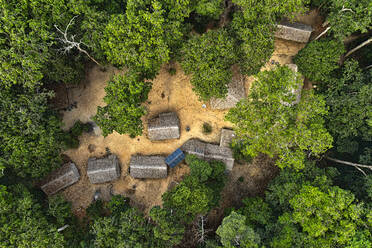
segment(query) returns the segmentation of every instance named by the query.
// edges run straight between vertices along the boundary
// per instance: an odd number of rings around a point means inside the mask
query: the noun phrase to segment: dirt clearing
[[[145,127],[143,135],[133,139],[126,135],[121,135],[114,133],[104,138],[104,136],[84,133],[80,138],[80,145],[78,149],[73,149],[63,152],[78,166],[81,176],[79,182],[63,191],[64,196],[72,202],[75,213],[80,216],[84,214],[84,210],[91,202],[95,191],[100,188],[104,199],[109,200],[111,189],[114,194],[122,194],[132,199],[132,204],[146,212],[155,205],[161,205],[161,195],[175,182],[179,182],[188,171],[188,167],[183,164],[169,171],[167,179],[141,180],[131,178],[128,174],[128,167],[131,156],[135,154],[152,155],[160,154],[168,155],[190,138],[198,138],[208,142],[219,143],[220,130],[225,127],[231,127],[231,123],[224,121],[224,116],[228,111],[212,110],[207,103],[206,109],[201,106],[205,103],[200,102],[192,90],[189,76],[185,75],[178,64],[175,64],[176,74],[172,76],[167,72],[167,66],[163,67],[159,74],[153,82],[153,86],[145,105],[148,111],[147,115],[143,117]],[[103,106],[104,88],[112,75],[121,72],[113,68],[109,68],[105,71],[101,71],[98,67],[93,67],[89,72],[86,81],[69,92],[71,102],[76,102],[77,106],[71,110],[63,112],[64,129],[70,128],[76,120],[87,122],[96,114],[97,106]],[[223,194],[222,207],[238,203],[243,195],[250,196],[262,193],[267,183],[275,174],[276,168],[272,165],[272,161],[266,158],[258,157],[250,166],[236,165],[230,175],[230,179]],[[100,157],[105,155],[108,151],[115,154],[119,157],[121,164],[121,177],[112,183],[92,185],[89,181],[86,174],[87,161],[89,157]],[[161,142],[151,142],[147,137],[146,132],[148,119],[164,111],[176,111],[179,117],[181,126],[181,139]],[[277,39],[275,43],[275,51],[271,59],[263,69],[267,69],[273,66],[272,61],[282,64],[291,63],[293,57],[305,44],[281,40]],[[202,126],[205,121],[212,126],[212,133],[207,135],[202,134]],[[245,81],[245,87],[247,92],[254,77],[248,77]],[[309,21],[313,20],[319,22],[316,18],[303,18],[309,24],[314,24]],[[240,177],[244,177],[243,182],[236,182]],[[190,127],[190,131],[186,132],[186,127]]]

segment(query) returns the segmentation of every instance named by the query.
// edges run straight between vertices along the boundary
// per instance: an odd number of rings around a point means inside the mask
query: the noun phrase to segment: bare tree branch
[[[329,31],[331,27],[330,26],[326,28],[322,33],[317,36],[314,40],[317,40]]]
[[[70,52],[71,49],[75,48],[80,52],[84,53],[86,55],[94,62],[98,65],[100,65],[100,63],[95,60],[85,49],[81,48],[81,45],[84,45],[88,47],[87,45],[80,41],[78,42],[75,41],[75,36],[77,35],[70,35],[70,39],[68,35],[68,30],[71,25],[73,25],[73,23],[74,19],[78,16],[74,16],[69,22],[64,31],[63,31],[56,25],[53,26],[57,29],[57,31],[63,35],[63,38],[58,38],[56,39],[60,41],[66,46],[62,49],[64,53],[66,53]]]
[[[345,56],[345,58],[347,57],[356,51],[372,42],[372,37],[370,38],[361,44],[349,51]]]
[[[372,165],[366,165],[354,163],[333,158],[326,156],[325,158],[329,160],[334,162],[339,163],[346,165],[352,166],[357,169],[364,175],[366,176],[366,173],[360,168],[365,168],[371,170],[372,172]]]
[[[352,9],[348,8],[346,8],[343,6],[341,10],[338,12],[342,13],[341,12],[349,11],[353,13],[355,13]]]

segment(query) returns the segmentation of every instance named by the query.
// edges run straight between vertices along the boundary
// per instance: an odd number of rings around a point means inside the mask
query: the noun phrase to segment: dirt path
[[[127,135],[121,135],[114,133],[106,137],[89,134],[83,134],[80,138],[80,145],[78,149],[66,150],[65,154],[75,162],[81,172],[81,178],[79,182],[63,191],[66,198],[71,201],[76,214],[83,215],[86,207],[90,204],[95,190],[101,189],[105,200],[109,198],[109,183],[93,185],[89,183],[86,173],[87,161],[89,157],[105,155],[107,148],[119,157],[122,167],[121,177],[112,184],[114,194],[121,194],[131,198],[133,204],[146,212],[153,206],[161,204],[161,196],[173,182],[179,182],[188,171],[188,166],[182,165],[169,171],[167,179],[150,180],[140,180],[131,178],[128,174],[128,166],[131,155],[139,153],[144,155],[159,154],[169,154],[189,139],[195,137],[210,142],[219,143],[220,129],[224,127],[231,127],[231,123],[224,121],[224,117],[227,111],[212,110],[207,103],[207,108],[202,108],[202,104],[192,90],[189,77],[182,72],[180,66],[176,64],[176,74],[172,76],[164,67],[153,82],[153,87],[145,105],[148,110],[148,115],[142,118],[146,129],[143,136],[132,139]],[[120,72],[111,67],[104,72],[95,67],[88,74],[86,83],[74,89],[70,93],[71,102],[77,101],[77,108],[63,112],[64,129],[69,129],[77,119],[84,122],[90,121],[96,113],[97,106],[103,106],[104,88],[112,75]],[[264,163],[260,160],[255,160],[252,165],[248,167],[236,166],[230,176],[232,183],[228,183],[224,198],[235,202],[240,200],[227,197],[233,195],[236,190],[244,192],[248,195],[254,195],[262,193],[267,182],[273,175],[268,168],[272,168],[271,163]],[[147,119],[164,111],[175,111],[179,115],[181,126],[181,139],[162,142],[152,142],[146,138]],[[267,69],[273,66],[271,62],[273,60],[282,64],[291,63],[293,56],[305,45],[277,39],[275,43],[275,51],[271,59],[263,69]],[[202,134],[202,126],[204,122],[210,123],[213,128],[212,134],[207,135]],[[244,191],[233,185],[240,176],[244,177]],[[244,84],[247,92],[254,77],[249,77]],[[312,18],[303,18],[309,25]],[[190,126],[190,131],[186,132],[186,126]]]

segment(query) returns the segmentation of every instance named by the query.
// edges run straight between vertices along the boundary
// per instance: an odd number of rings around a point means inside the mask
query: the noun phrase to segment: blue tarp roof
[[[165,159],[166,164],[167,164],[172,168],[179,164],[185,158],[185,154],[178,148],[170,155]]]

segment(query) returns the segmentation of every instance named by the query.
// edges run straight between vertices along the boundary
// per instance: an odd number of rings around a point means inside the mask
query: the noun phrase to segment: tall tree
[[[57,232],[57,226],[51,223],[49,223],[41,206],[25,186],[19,184],[7,188],[4,186],[0,186],[0,247],[13,247],[24,248],[33,247],[38,248],[51,247],[62,248],[66,246],[63,235]]]
[[[294,61],[298,66],[300,72],[307,78],[312,81],[319,82],[326,82],[330,78],[331,74],[335,69],[339,68],[339,61],[341,56],[345,51],[343,43],[336,40],[320,40],[310,42],[305,48],[301,49],[297,55],[295,56]]]
[[[318,92],[325,96],[326,102],[330,109],[329,114],[326,118],[327,120],[327,128],[335,140],[335,146],[339,152],[347,152],[352,154],[360,149],[364,149],[363,146],[359,147],[359,143],[366,141],[372,142],[372,129],[368,122],[372,119],[372,74],[372,70],[368,71],[363,71],[355,60],[345,61],[345,63],[339,74],[335,78],[331,78],[325,83],[320,85]]]
[[[211,30],[200,36],[194,36],[186,43],[182,50],[183,52],[183,59],[181,64],[184,71],[188,74],[192,74],[191,79],[191,84],[195,87],[193,89],[202,100],[208,100],[212,97],[222,98],[226,96],[227,92],[227,86],[231,80],[232,76],[231,67],[235,59],[233,44],[226,30],[222,29],[220,30]]]
[[[274,50],[274,37],[275,25],[278,19],[285,16],[293,19],[294,13],[299,13],[305,10],[305,5],[310,1],[306,0],[292,0],[288,1],[282,0],[269,0],[265,1],[253,0],[233,0],[233,2],[239,6],[240,10],[234,13],[232,21],[230,25],[233,37],[236,39],[236,49],[238,53],[237,58],[243,74],[250,75],[258,73],[260,69],[270,58]]]
[[[235,108],[231,109],[225,118],[234,124],[234,129],[237,135],[237,141],[241,141],[245,144],[242,148],[243,154],[254,157],[260,153],[264,153],[272,157],[278,156],[277,164],[280,168],[291,167],[301,170],[304,166],[305,151],[309,151],[312,155],[318,155],[324,152],[332,146],[332,138],[325,128],[323,117],[327,112],[323,98],[314,94],[311,90],[299,91],[302,81],[301,76],[295,73],[285,66],[280,66],[270,71],[263,71],[257,75],[257,79],[253,84],[247,99],[240,101]],[[301,101],[296,101],[301,93]]]
[[[238,213],[232,211],[230,215],[224,218],[221,225],[217,228],[216,234],[220,237],[222,245],[226,248],[232,248],[236,247],[247,248],[256,248],[260,247],[260,243],[261,243],[259,235],[256,234],[252,228],[247,226],[245,222],[245,216]]]
[[[329,23],[330,31],[336,38],[341,40],[350,35],[356,32],[366,33],[372,26],[372,5],[371,1],[367,0],[330,0],[325,3],[324,7],[328,13],[328,15],[326,19]]]
[[[103,107],[98,107],[97,114],[94,118],[98,126],[102,127],[103,135],[106,136],[114,131],[118,132],[120,134],[128,134],[132,136],[142,135],[143,126],[141,118],[146,112],[145,108],[141,104],[146,100],[152,84],[144,81],[141,75],[132,71],[130,71],[124,75],[118,75],[114,76],[105,89],[106,93],[104,100],[107,105]]]
[[[39,89],[35,90],[28,90],[17,92],[17,88],[7,89],[1,88],[0,93],[0,156],[0,164],[14,171],[20,176],[42,177],[52,169],[57,167],[61,161],[60,152],[64,146],[64,139],[65,135],[61,129],[62,123],[55,113],[48,108],[47,102],[53,95],[53,93],[44,91]]]

